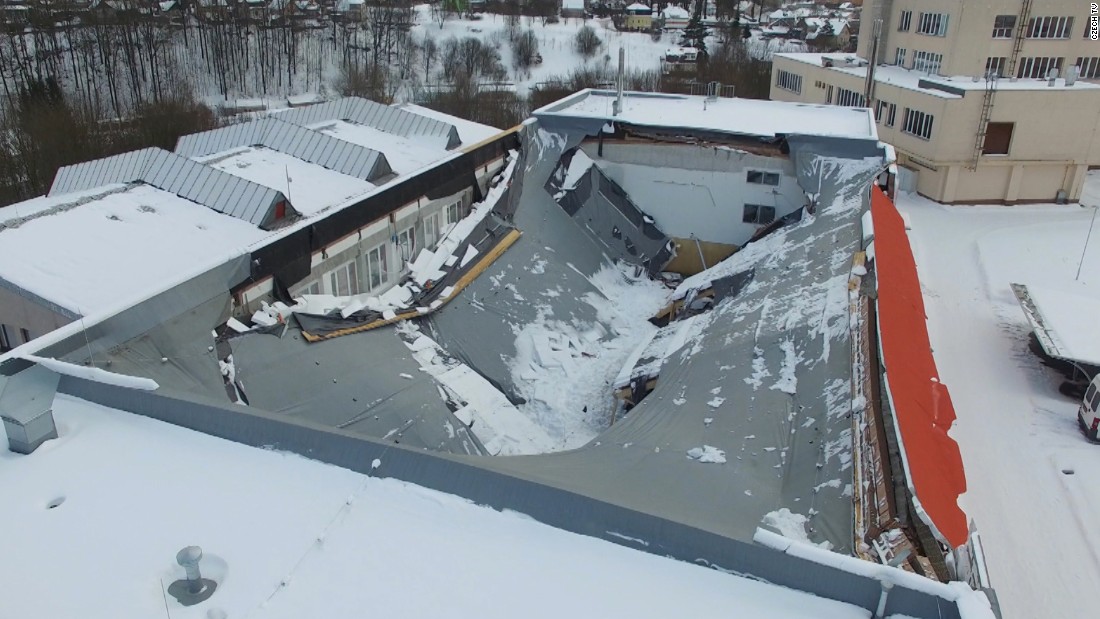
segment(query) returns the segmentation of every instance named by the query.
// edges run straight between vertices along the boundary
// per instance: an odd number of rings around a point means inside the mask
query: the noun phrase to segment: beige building
[[[647,31],[651,29],[653,24],[652,9],[648,5],[640,3],[634,3],[624,8],[624,29],[632,31]]]
[[[902,186],[946,203],[1009,203],[1078,201],[1088,167],[1100,165],[1100,41],[1094,39],[1087,4],[1068,0],[990,0],[978,4],[954,0],[868,0],[864,3],[858,55],[832,54],[779,54],[774,57],[771,99],[874,108],[881,138],[897,148]],[[864,100],[874,21],[883,21],[870,103]]]

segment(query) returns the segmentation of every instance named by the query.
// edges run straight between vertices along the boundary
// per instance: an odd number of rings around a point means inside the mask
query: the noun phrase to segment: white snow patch
[[[702,463],[713,463],[722,464],[726,463],[725,451],[712,446],[704,445],[705,446],[693,448],[687,451],[687,457],[691,459],[696,460]]]

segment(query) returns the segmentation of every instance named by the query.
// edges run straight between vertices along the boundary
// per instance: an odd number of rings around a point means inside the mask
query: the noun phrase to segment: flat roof
[[[0,580],[6,583],[2,606],[14,616],[151,617],[166,613],[179,618],[355,616],[365,608],[389,616],[561,617],[566,616],[705,616],[717,608],[738,608],[743,614],[781,619],[855,619],[868,616],[864,608],[556,529],[523,515],[475,505],[462,498],[392,479],[375,478],[286,453],[245,446],[59,394],[52,403],[60,435],[27,457],[0,450],[0,484],[5,490],[0,519],[11,534],[0,537],[0,555],[14,559],[0,562]],[[210,600],[185,608],[165,590],[184,574],[174,557],[189,544],[202,547],[202,575],[219,583]],[[386,456],[374,461],[379,475],[386,476]],[[56,594],[42,596],[41,582],[52,582]],[[90,576],[110,573],[110,583]]]
[[[932,87],[922,86],[922,82],[938,85],[955,90],[969,91],[973,90],[982,91],[986,90],[986,81],[982,79],[975,80],[975,76],[941,76],[893,65],[882,64],[875,68],[875,79],[877,83],[885,83],[947,99],[959,99],[961,95]],[[1013,90],[1030,91],[1059,90],[1064,91],[1094,91],[1100,88],[1100,84],[1077,80],[1073,85],[1067,86],[1065,78],[1057,78],[1053,86],[1048,85],[1047,79],[1018,79],[1002,78],[997,81],[997,91]],[[823,67],[823,61],[847,62],[863,60],[853,54],[823,53],[778,53],[774,56],[866,79],[867,66]]]
[[[709,130],[743,135],[770,136],[785,134],[798,134],[877,139],[875,124],[869,109],[736,98],[721,98],[711,101],[702,96],[631,92],[624,93],[623,110],[618,116],[613,114],[615,92],[587,89],[534,112],[535,116],[549,116],[602,119],[647,126]]]
[[[310,163],[284,153],[264,147],[245,147],[196,159],[201,162],[228,173],[282,192],[287,195],[294,208],[305,217],[315,215],[355,197],[369,193],[377,187],[373,183]]]
[[[241,254],[245,247],[271,234],[245,221],[216,212],[210,208],[144,184],[114,187],[89,198],[90,193],[69,194],[72,208],[43,210],[14,227],[0,227],[0,278],[83,316],[113,308],[121,309],[145,297],[149,290],[160,290],[166,280],[172,280],[187,272],[201,272],[223,263],[229,256]],[[64,195],[48,198],[56,208]]]

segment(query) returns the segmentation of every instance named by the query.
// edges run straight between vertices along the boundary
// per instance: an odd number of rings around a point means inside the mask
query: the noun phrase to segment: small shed
[[[52,405],[60,378],[58,374],[38,365],[32,365],[11,376],[0,376],[0,415],[8,438],[9,448],[13,453],[30,454],[43,443],[58,436],[52,412]]]

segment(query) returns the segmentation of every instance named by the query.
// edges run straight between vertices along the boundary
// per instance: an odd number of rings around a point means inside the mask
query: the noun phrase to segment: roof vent
[[[1075,65],[1068,68],[1066,75],[1065,86],[1074,86],[1076,79],[1079,77],[1080,67]]]
[[[217,588],[217,583],[213,580],[201,577],[200,562],[203,556],[201,548],[197,546],[189,546],[180,550],[176,556],[177,563],[185,569],[185,579],[175,581],[169,585],[168,591],[182,606],[192,606],[209,599]]]
[[[60,378],[58,374],[40,366],[35,365],[9,377],[0,376],[0,414],[7,436],[10,451],[21,454],[30,454],[45,441],[59,437],[57,431],[52,411],[52,404]]]
[[[1058,74],[1058,68],[1052,68],[1047,72],[1048,87],[1052,87],[1055,85]]]

